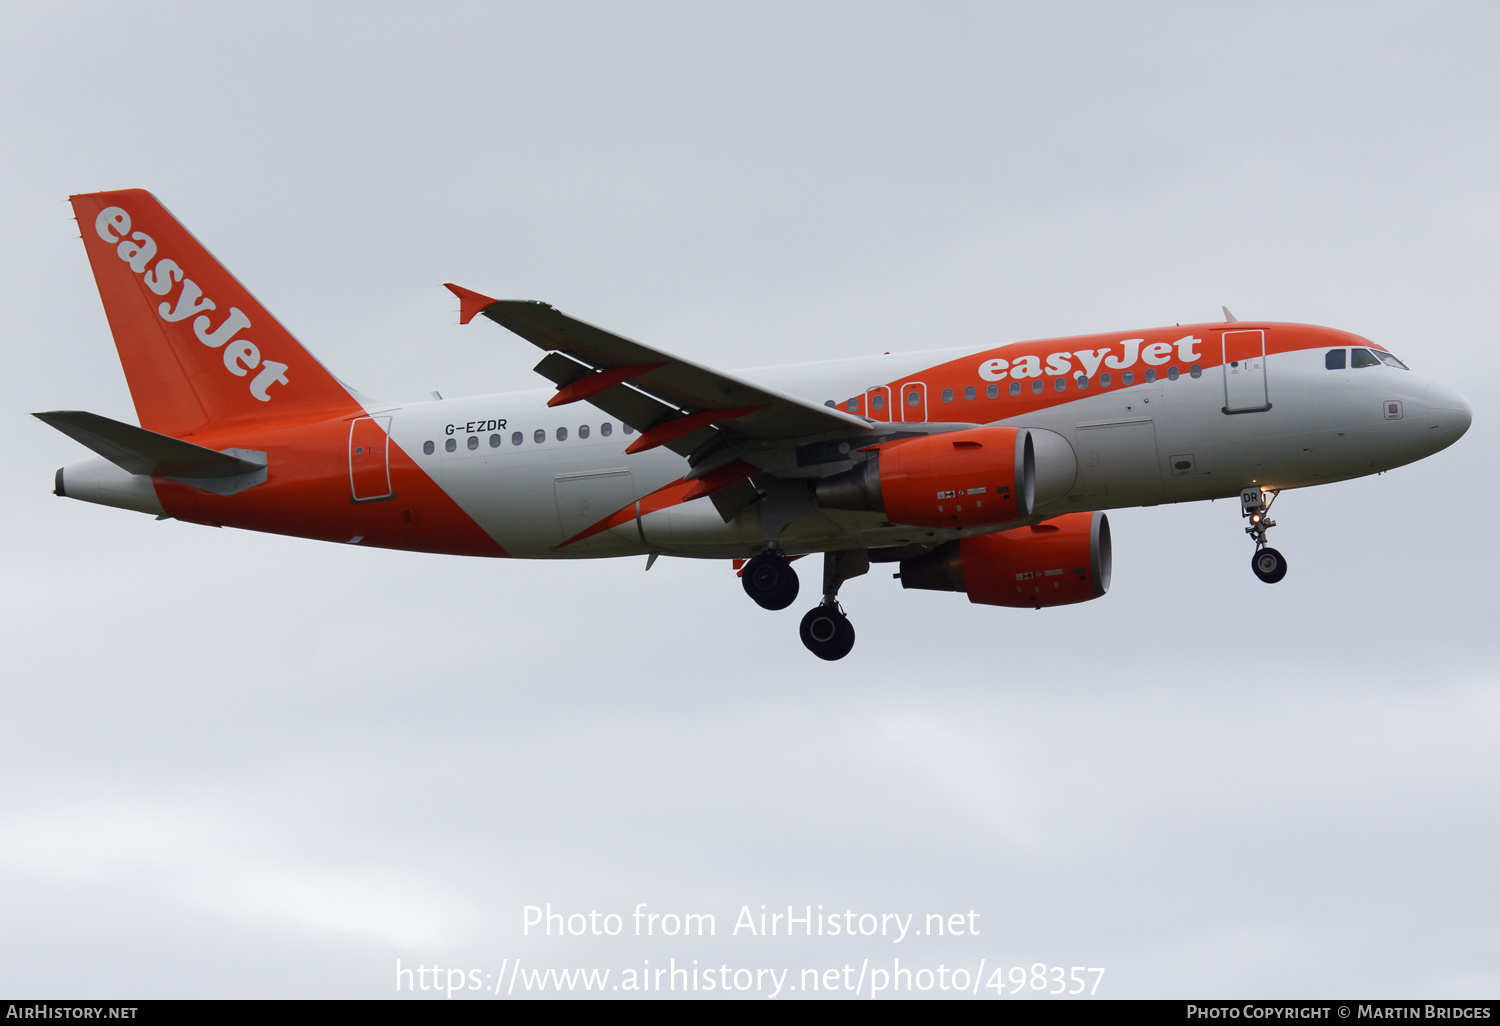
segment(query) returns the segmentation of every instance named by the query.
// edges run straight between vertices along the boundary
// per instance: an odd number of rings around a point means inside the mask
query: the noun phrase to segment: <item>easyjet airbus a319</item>
[[[704,367],[568,317],[544,302],[496,300],[453,284],[464,324],[481,314],[545,352],[535,370],[554,387],[464,398],[382,403],[343,384],[319,363],[147,191],[131,190],[74,196],[71,200],[141,426],[70,410],[36,415],[99,455],[56,471],[55,494],[181,520],[359,545],[474,556],[563,559],[661,555],[734,560],[747,595],[766,610],[786,609],[798,596],[797,555],[822,553],[821,601],[801,619],[801,640],[816,656],[833,661],[849,653],[855,634],[837,599],[842,584],[878,563],[897,563],[902,588],[962,592],[974,603],[1032,609],[1102,597],[1112,574],[1107,509],[1238,496],[1259,579],[1279,582],[1288,564],[1267,542],[1267,510],[1279,491],[1378,473],[1447,448],[1470,427],[1471,407],[1456,391],[1411,371],[1385,347],[1344,331],[1301,324],[1233,321],[827,362],[733,374]]]

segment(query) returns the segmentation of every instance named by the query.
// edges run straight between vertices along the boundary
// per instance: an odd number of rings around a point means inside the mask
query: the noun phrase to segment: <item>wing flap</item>
[[[591,375],[592,369],[588,364],[582,363],[559,352],[551,351],[534,367],[534,371],[556,384],[560,391],[573,383]]]
[[[585,397],[594,406],[620,420],[632,429],[643,432],[677,415],[677,409],[621,382],[616,382],[596,392],[590,389]],[[597,374],[590,366],[562,353],[553,350],[533,369],[559,386],[559,391],[548,406],[555,406],[567,402],[570,388],[591,383],[588,379],[609,376],[610,370]],[[710,436],[700,431],[691,436],[668,443],[668,447],[684,456]]]

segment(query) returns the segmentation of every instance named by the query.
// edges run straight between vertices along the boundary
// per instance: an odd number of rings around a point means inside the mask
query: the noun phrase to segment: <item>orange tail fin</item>
[[[210,423],[239,419],[276,419],[314,407],[350,404],[350,393],[149,193],[140,189],[72,196],[71,201],[142,428],[181,438]]]

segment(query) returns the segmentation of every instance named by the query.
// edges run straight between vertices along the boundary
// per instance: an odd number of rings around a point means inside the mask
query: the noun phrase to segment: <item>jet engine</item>
[[[1107,517],[1101,512],[1067,514],[1037,525],[945,542],[933,551],[899,562],[902,588],[965,592],[973,603],[1026,608],[1072,604],[1104,596],[1109,586],[1112,560],[1111,538]]]
[[[820,481],[815,489],[819,503],[827,508],[883,511],[891,522],[925,527],[964,528],[1011,522],[1031,516],[1035,508],[1065,495],[1078,473],[1072,445],[1052,431],[1010,427],[979,427],[888,442],[876,447],[869,460],[852,470]]]

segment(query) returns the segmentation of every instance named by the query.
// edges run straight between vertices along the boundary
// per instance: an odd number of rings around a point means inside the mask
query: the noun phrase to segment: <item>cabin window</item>
[[[559,427],[556,431],[556,437],[558,442],[563,442],[567,440],[568,436],[568,429],[564,427]]]
[[[587,439],[590,433],[590,429],[588,425],[584,424],[579,426],[578,431],[578,435],[580,439]]]
[[[871,397],[871,405],[872,409],[878,411],[884,408],[885,403],[884,396],[879,394],[877,394]]]
[[[993,399],[997,398],[999,395],[999,388],[998,384],[990,384],[987,388],[986,393],[988,398]]]
[[[1351,352],[1351,367],[1357,369],[1378,366],[1380,362],[1368,349],[1354,348]]]
[[[1098,381],[1100,388],[1107,388],[1111,386],[1112,380],[1110,373],[1102,373],[1099,377]]]
[[[944,388],[941,393],[942,402],[947,403],[951,403],[954,398],[954,391],[950,388]],[[916,405],[917,393],[913,392],[911,396],[912,405]]]
[[[546,441],[546,431],[543,429],[536,429],[533,436],[535,443],[540,444]]]
[[[501,446],[502,442],[502,437],[498,434],[492,434],[489,439],[489,444],[491,448],[497,448]]]
[[[976,399],[977,393],[975,387],[971,386],[967,386],[964,391],[964,397],[967,402]]]
[[[1122,373],[1122,386],[1131,386],[1134,382],[1134,372],[1127,370]]]
[[[837,403],[833,400],[826,400],[824,406],[830,408],[836,408]]]
[[[920,405],[920,393],[917,391],[908,392],[907,401],[909,406],[914,407]],[[945,402],[951,401],[952,394],[951,390],[945,390],[944,397]]]
[[[423,443],[423,451],[425,455],[432,455],[435,450],[434,442],[429,440]]]
[[[1170,366],[1167,371],[1168,380],[1173,381],[1177,381],[1180,375],[1179,370],[1176,366]]]
[[[846,408],[848,412],[857,412],[859,405],[859,400],[856,398],[852,398],[846,402]]]
[[[1080,374],[1074,379],[1078,389],[1085,390],[1089,387],[1089,379],[1086,375]]]
[[[626,436],[633,434],[635,430],[632,426],[627,423],[622,423],[622,431]]]
[[[1157,379],[1157,371],[1153,368],[1149,368],[1144,371],[1144,379],[1145,383],[1154,383]]]
[[[1195,378],[1195,379],[1201,377],[1202,371],[1201,364],[1193,364],[1190,369],[1190,377]]]
[[[1017,396],[1021,395],[1022,387],[1019,381],[1012,381],[1009,386],[1009,393],[1013,396]]]
[[[1067,381],[1063,378],[1057,378],[1054,382],[1054,389],[1058,392],[1064,392],[1067,386]]]
[[[517,431],[512,434],[512,445],[517,446],[523,444],[524,436],[522,432]]]
[[[600,431],[602,437],[610,437],[612,433],[612,425],[610,422],[601,423]]]
[[[1328,351],[1325,356],[1325,368],[1329,370],[1342,370],[1346,368],[1346,350],[1341,348]]]
[[[1032,390],[1033,394],[1041,394],[1044,389],[1044,382],[1039,378],[1032,381]]]
[[[478,437],[472,435],[467,438],[467,448],[470,450],[477,450],[479,443]]]
[[[456,451],[457,445],[456,439],[449,437],[445,443],[445,450],[451,453]]]

